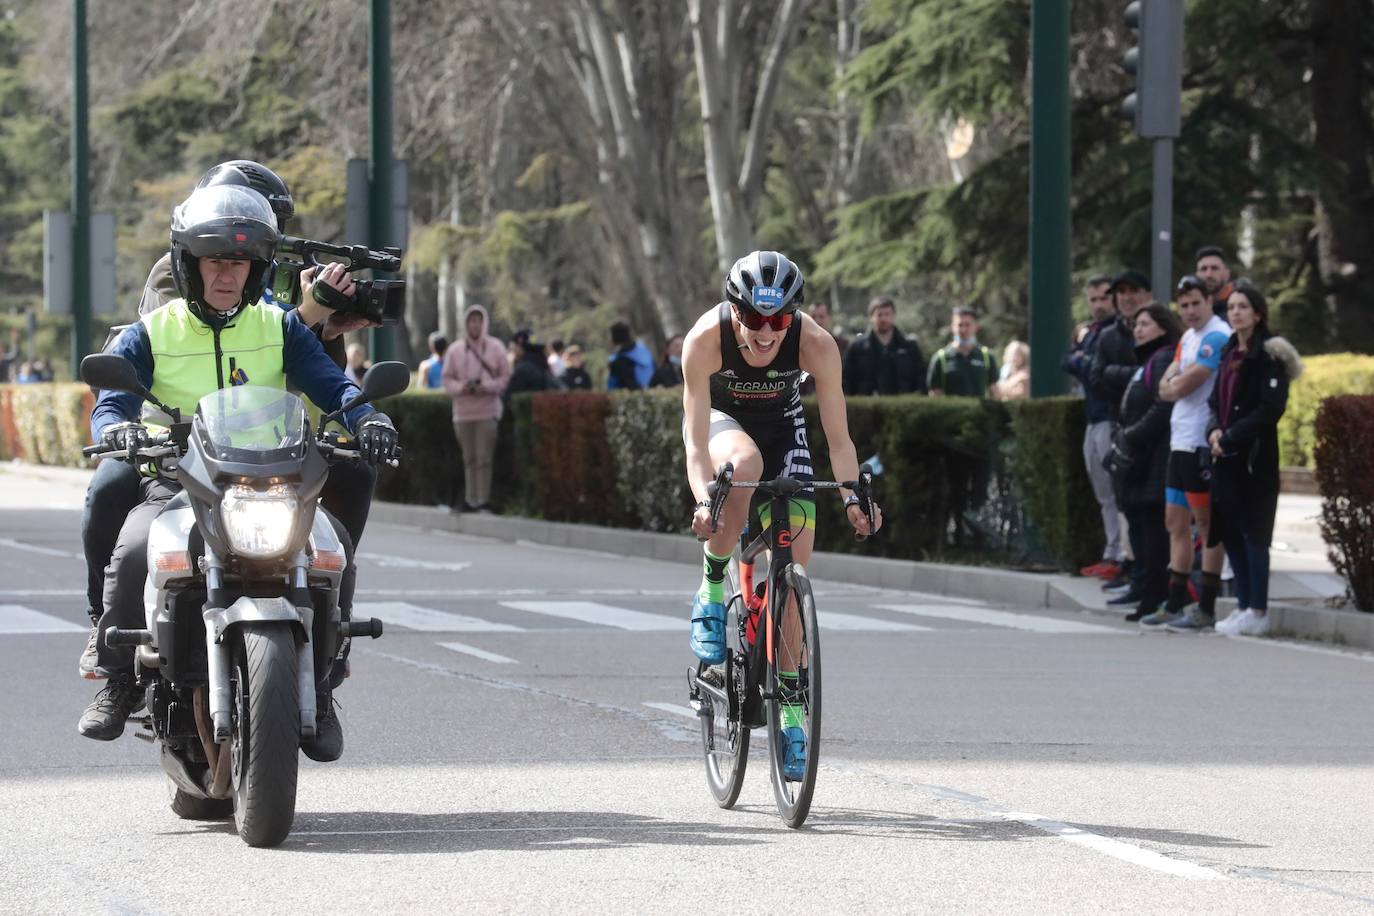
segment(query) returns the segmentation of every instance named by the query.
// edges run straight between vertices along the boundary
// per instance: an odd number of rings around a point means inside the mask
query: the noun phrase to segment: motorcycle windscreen
[[[259,386],[243,385],[218,390],[199,400],[196,412],[196,427],[202,446],[208,455],[217,461],[244,464],[270,465],[299,458],[303,452],[308,430],[305,405],[299,397],[284,390]]]

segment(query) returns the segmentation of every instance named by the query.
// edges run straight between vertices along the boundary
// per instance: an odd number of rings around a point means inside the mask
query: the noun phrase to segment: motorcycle
[[[383,362],[369,369],[359,395],[312,430],[304,402],[290,391],[251,385],[220,389],[203,397],[190,420],[157,401],[141,384],[132,364],[117,355],[92,354],[81,361],[82,379],[92,387],[137,394],[172,418],[167,433],[125,449],[86,448],[87,456],[130,461],[178,483],[182,490],[163,507],[148,534],[144,629],[106,629],[106,645],[135,647],[135,677],[145,692],[147,738],[160,744],[160,762],[170,781],[173,812],[189,820],[234,817],[239,836],[252,847],[276,846],[286,839],[294,819],[300,744],[315,733],[317,680],[342,676],[341,647],[349,637],[381,637],[381,620],[341,620],[338,596],[347,561],[344,546],[318,500],[333,460],[360,460],[358,452],[324,429],[328,421],[361,404],[405,391],[411,376],[403,363]]]

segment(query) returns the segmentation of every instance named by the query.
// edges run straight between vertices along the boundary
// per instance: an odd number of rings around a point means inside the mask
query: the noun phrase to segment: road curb
[[[1124,612],[1105,607],[1105,596],[1084,599],[1086,580],[1068,576],[822,552],[815,552],[808,569],[818,579],[935,594],[1024,607],[1076,611],[1120,619]],[[524,541],[550,546],[596,551],[622,556],[692,564],[699,562],[700,544],[687,536],[487,514],[455,514],[444,508],[375,502],[370,517],[376,521],[514,542]],[[1277,632],[1303,639],[1337,643],[1356,648],[1374,649],[1374,614],[1302,605],[1275,603],[1268,609]],[[1221,599],[1217,609],[1227,611],[1234,607],[1234,600]]]

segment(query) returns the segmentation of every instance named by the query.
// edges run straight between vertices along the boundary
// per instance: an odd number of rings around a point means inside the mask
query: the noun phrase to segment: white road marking
[[[1107,634],[1120,635],[1128,631],[1111,627],[983,608],[956,606],[883,604],[874,607],[920,616],[954,620],[998,626],[1033,632],[1059,634]]]
[[[695,720],[699,718],[698,713],[688,707],[676,704],[657,702],[643,702],[644,706]]]
[[[1000,812],[999,816],[1010,821],[1015,821],[1045,832],[1064,840],[1139,866],[1179,877],[1197,880],[1228,880],[1226,875],[1209,868],[1189,862],[1168,857],[1144,848],[1033,814],[1014,812]]]
[[[7,538],[0,538],[0,546],[47,556],[84,560],[84,554],[61,550],[23,542]]]
[[[507,624],[489,621],[465,615],[440,611],[403,602],[358,602],[354,605],[353,618],[380,617],[385,625],[426,632],[521,632],[522,628]]]
[[[438,644],[447,649],[498,664],[518,664],[516,660],[472,646],[455,642],[442,642]]]
[[[919,632],[929,632],[933,628],[922,626],[826,610],[817,610],[818,622],[822,629],[841,631]]]
[[[87,633],[89,628],[24,606],[7,604],[0,604],[0,635],[24,634]]]
[[[472,565],[471,562],[432,561],[396,556],[364,552],[358,555],[358,559],[365,560],[386,567],[419,569],[429,571],[460,572]]]
[[[518,601],[500,603],[505,607],[528,612],[577,620],[593,624],[635,631],[686,631],[690,622],[686,615],[678,618],[625,609],[595,602],[581,601]]]

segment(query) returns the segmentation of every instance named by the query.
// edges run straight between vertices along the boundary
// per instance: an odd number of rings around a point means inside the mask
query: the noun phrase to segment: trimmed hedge
[[[1374,396],[1345,395],[1328,399],[1317,413],[1315,428],[1316,477],[1322,498],[1320,526],[1332,565],[1345,578],[1352,598],[1360,610],[1374,612]]]
[[[1032,541],[1041,540],[1055,559],[1072,570],[1099,560],[1105,539],[1100,512],[1083,459],[1082,446],[1086,423],[1082,399],[1063,397],[1007,402],[1011,424],[1013,477],[1024,500],[1027,515],[1033,522]]]
[[[1303,375],[1291,386],[1286,410],[1278,426],[1282,464],[1286,466],[1312,468],[1317,437],[1314,422],[1324,399],[1339,395],[1374,395],[1374,356],[1347,354],[1323,355],[1304,359]]]
[[[95,400],[89,388],[79,383],[42,383],[19,385],[0,385],[0,459],[7,460],[18,458],[40,464],[79,467],[87,465],[80,449],[90,443],[89,418]]]

